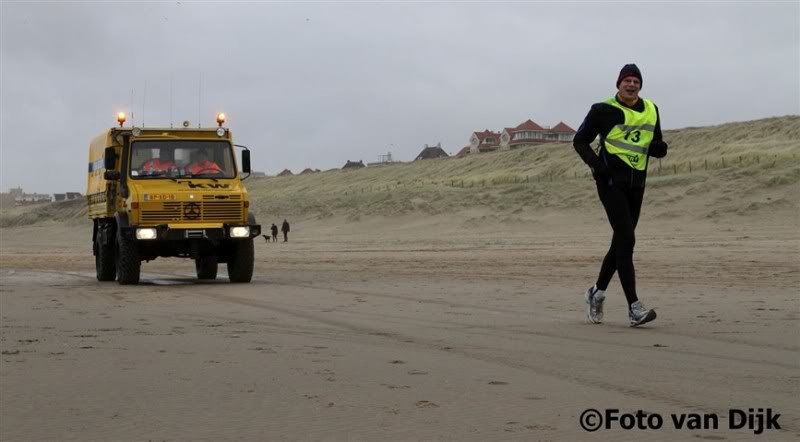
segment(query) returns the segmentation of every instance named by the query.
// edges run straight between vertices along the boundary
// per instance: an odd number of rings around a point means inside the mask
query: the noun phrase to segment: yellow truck
[[[254,238],[260,235],[261,228],[250,210],[248,194],[242,182],[250,173],[250,150],[245,146],[234,145],[231,131],[224,126],[224,113],[217,116],[218,128],[190,128],[186,121],[181,128],[124,127],[125,115],[120,113],[117,118],[119,126],[104,131],[90,142],[87,192],[88,214],[93,223],[92,239],[97,279],[101,281],[117,280],[119,284],[136,284],[140,281],[141,263],[160,257],[182,257],[194,259],[198,279],[217,279],[218,264],[225,262],[230,283],[246,283],[252,280],[254,256]],[[236,163],[235,146],[242,149],[241,173]]]

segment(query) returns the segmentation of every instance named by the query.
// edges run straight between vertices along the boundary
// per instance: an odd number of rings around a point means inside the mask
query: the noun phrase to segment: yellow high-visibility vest
[[[634,169],[642,171],[647,168],[648,148],[653,139],[657,117],[656,108],[652,101],[643,98],[644,110],[639,112],[619,104],[614,96],[604,102],[619,109],[624,113],[624,123],[614,126],[605,137],[603,141],[607,152],[617,156],[624,162]]]

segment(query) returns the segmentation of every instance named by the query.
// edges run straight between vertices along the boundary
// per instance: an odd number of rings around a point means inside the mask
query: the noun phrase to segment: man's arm
[[[591,144],[599,134],[600,130],[597,123],[599,109],[595,103],[591,108],[575,135],[573,142],[573,147],[581,158],[590,168],[595,177],[607,173],[607,168],[593,150]]]
[[[657,105],[656,108],[657,118],[656,122],[653,139],[648,149],[648,154],[653,157],[658,158],[662,158],[666,156],[668,147],[667,143],[663,141],[661,128],[660,121],[660,117]]]

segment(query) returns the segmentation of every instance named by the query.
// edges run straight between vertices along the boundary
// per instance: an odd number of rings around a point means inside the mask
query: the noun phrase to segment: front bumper
[[[140,239],[139,241],[145,242],[162,241],[176,241],[198,239],[205,239],[213,241],[231,240],[233,241],[258,237],[261,233],[261,226],[257,224],[246,225],[249,227],[249,237],[234,237],[230,236],[230,232],[231,228],[245,226],[240,224],[234,225],[224,225],[221,227],[171,228],[167,225],[149,226],[128,226],[121,228],[120,234],[125,238],[136,240],[136,230],[141,227],[154,228],[156,231],[156,237],[152,239]]]

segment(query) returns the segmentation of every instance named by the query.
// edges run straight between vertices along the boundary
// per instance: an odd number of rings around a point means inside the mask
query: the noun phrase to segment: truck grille
[[[241,201],[216,201],[180,202],[156,202],[142,203],[141,224],[161,224],[173,222],[240,222],[243,218],[243,205]]]

